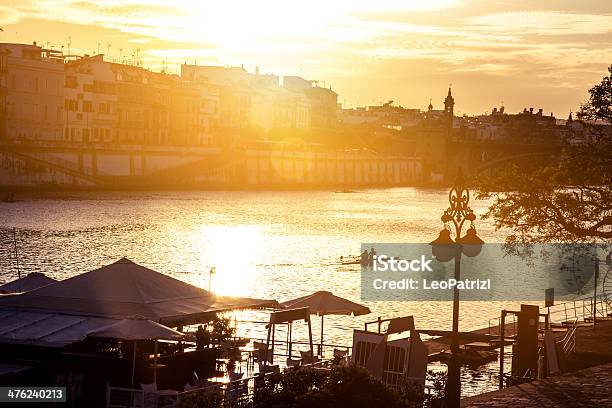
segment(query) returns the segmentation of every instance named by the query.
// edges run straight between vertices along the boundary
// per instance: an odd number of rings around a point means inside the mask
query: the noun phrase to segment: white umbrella
[[[335,295],[328,291],[319,291],[312,294],[284,302],[279,305],[284,308],[296,308],[309,307],[309,314],[316,314],[321,316],[321,342],[319,351],[322,355],[323,343],[323,320],[325,315],[351,315],[358,316],[368,314],[371,312],[369,308]]]
[[[157,340],[161,339],[168,340],[176,340],[184,337],[183,333],[177,331],[150,320],[138,319],[122,319],[110,325],[100,328],[88,332],[88,336],[93,337],[109,338],[134,341],[132,368],[132,388],[134,385],[135,361],[136,353],[136,340],[147,340],[151,339],[155,340],[153,382],[156,382],[157,360]]]

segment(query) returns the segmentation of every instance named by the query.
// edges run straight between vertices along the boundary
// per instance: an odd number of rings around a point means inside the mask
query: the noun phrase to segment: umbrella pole
[[[322,313],[321,318],[321,324],[320,343],[319,354],[322,358],[323,354],[323,340],[324,322],[324,316]]]
[[[309,344],[311,353],[314,355],[314,350],[312,338],[312,333],[311,320],[309,315],[308,317],[308,328]]]
[[[157,359],[158,347],[158,343],[157,339],[155,339],[154,348],[154,360],[153,379],[153,383],[156,383],[157,371]]]
[[[132,390],[134,387],[135,374],[136,354],[136,349],[137,341],[135,340],[134,339],[133,350],[132,368],[131,385]]]
[[[288,349],[289,358],[293,357],[292,356],[292,322],[289,322],[289,338]]]

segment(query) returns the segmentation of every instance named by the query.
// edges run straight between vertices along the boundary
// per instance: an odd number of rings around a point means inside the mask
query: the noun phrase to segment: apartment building
[[[101,142],[123,144],[168,145],[199,145],[203,143],[200,127],[200,91],[181,80],[179,76],[153,72],[138,66],[119,64],[105,60],[103,54],[90,57],[86,56],[66,63],[65,100],[65,123],[64,140],[80,142]]]
[[[103,54],[68,62],[65,66],[64,102],[65,120],[64,135],[63,140],[74,142],[112,142],[118,140],[118,134],[116,126],[118,120],[117,113],[117,86],[115,76],[110,64],[104,61]]]
[[[62,138],[64,121],[64,61],[61,53],[40,47],[35,42],[31,45],[4,43],[0,45],[0,139],[6,139],[15,141],[30,140],[57,140]]]
[[[280,77],[270,74],[250,73],[241,67],[204,66],[184,64],[181,68],[181,77],[190,80],[200,80],[219,87],[219,124],[226,134],[266,136],[270,131],[280,129],[307,129],[332,127],[336,124],[337,94],[330,89],[313,86],[315,81],[309,81],[299,77],[284,77],[282,86]]]

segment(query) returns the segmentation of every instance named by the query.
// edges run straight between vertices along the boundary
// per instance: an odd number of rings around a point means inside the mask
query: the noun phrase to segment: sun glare
[[[206,226],[197,234],[198,246],[210,265],[215,268],[215,272],[212,276],[211,289],[216,293],[222,295],[248,295],[248,289],[256,279],[257,273],[256,265],[264,260],[263,232],[256,226]],[[208,273],[203,273],[200,279],[199,286],[208,289]]]
[[[297,38],[303,41],[340,40],[351,40],[351,36],[359,37],[358,18],[371,13],[413,12],[437,9],[455,4],[459,0],[405,1],[388,0],[375,2],[339,0],[335,1],[313,0],[297,8],[295,3],[270,0],[258,2],[230,0],[222,2],[180,3],[176,6],[181,12],[185,30],[190,35],[192,40],[210,43],[237,51],[255,47],[261,50],[263,43],[274,44],[293,43]]]

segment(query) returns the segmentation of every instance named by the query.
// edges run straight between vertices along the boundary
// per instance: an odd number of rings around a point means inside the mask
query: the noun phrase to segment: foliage
[[[213,389],[197,390],[189,393],[181,397],[178,403],[178,408],[197,408],[201,407],[212,408],[219,408],[223,407],[223,392],[218,388],[211,388]]]
[[[431,407],[438,406],[443,400],[445,396],[445,390],[448,377],[448,373],[445,371],[438,371],[428,370],[426,379],[432,384],[433,388],[433,393],[426,395],[425,406]]]
[[[506,241],[510,246],[535,243],[574,242],[592,242],[609,243],[612,239],[612,133],[609,126],[591,125],[581,121],[583,132],[576,134],[571,129],[556,154],[540,157],[527,163],[511,165],[493,175],[481,176],[477,181],[477,198],[494,200],[483,218],[493,219],[496,229],[506,228],[511,231]],[[605,77],[600,84],[590,90],[590,100],[581,108],[580,117],[587,119],[612,120],[612,65],[609,77]]]
[[[383,406],[387,408],[394,408],[407,407],[411,401],[407,401],[398,394],[388,388],[380,381],[373,377],[364,369],[351,365],[336,365],[329,372],[309,367],[299,368],[271,376],[264,386],[256,393],[252,406],[256,408],[304,408],[311,407],[326,408],[339,407],[364,408],[376,406]]]
[[[325,373],[313,368],[300,368],[280,373],[275,373],[269,376],[260,387],[257,387],[251,406],[256,407],[268,407],[272,408],[289,407],[308,407],[313,395],[321,390],[326,377]]]
[[[213,330],[212,331],[212,338],[214,342],[219,343],[230,338],[234,336],[234,329],[231,325],[230,319],[225,317],[220,317],[212,321]]]
[[[602,79],[601,83],[596,85],[589,90],[590,97],[588,101],[582,105],[580,110],[578,113],[578,118],[586,120],[604,120],[612,123],[612,64],[608,69],[610,75]]]
[[[422,389],[410,389],[404,388],[402,392],[398,393],[390,389],[364,369],[353,365],[335,365],[329,370],[323,370],[311,367],[301,367],[269,375],[257,381],[252,399],[233,400],[231,406],[235,408],[336,408],[340,407],[361,408],[379,407],[390,408],[403,408],[423,405],[424,399]],[[204,391],[196,391],[181,399],[179,408],[213,408],[222,406],[222,394],[218,389]],[[428,379],[434,382],[435,392],[424,402],[429,406],[434,406],[443,396],[445,373],[428,372]]]
[[[218,344],[233,337],[235,333],[235,330],[231,323],[231,319],[222,315],[215,314],[213,318],[208,323],[212,328],[211,335],[211,339],[214,344]]]

